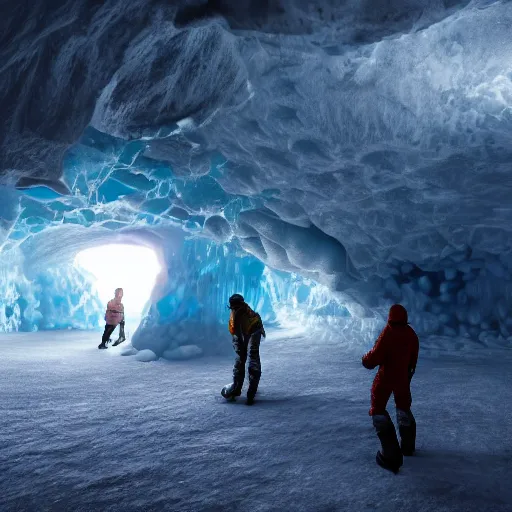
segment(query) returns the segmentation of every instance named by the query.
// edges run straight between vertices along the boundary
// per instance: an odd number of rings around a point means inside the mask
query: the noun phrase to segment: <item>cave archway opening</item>
[[[126,334],[130,337],[140,323],[151,296],[158,275],[162,270],[158,257],[154,250],[146,246],[125,244],[109,244],[90,248],[80,251],[74,259],[74,265],[91,279],[93,285],[93,289],[97,294],[104,308],[113,297],[116,288],[123,288],[124,293],[123,300],[125,311]]]

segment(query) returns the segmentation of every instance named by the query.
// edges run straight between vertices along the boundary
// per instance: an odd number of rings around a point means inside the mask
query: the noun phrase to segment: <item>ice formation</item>
[[[51,266],[41,270],[31,277],[27,278],[20,263],[22,259],[14,254],[0,256],[0,332],[51,330],[56,329],[95,329],[99,327],[102,316],[100,303],[93,291],[90,283],[83,274],[75,269],[72,264],[60,266]]]
[[[155,289],[149,314],[134,337],[134,345],[159,355],[190,343],[214,352],[219,322],[224,322],[226,298],[234,291],[244,293],[269,322],[309,324],[371,336],[377,321],[393,301],[409,308],[411,320],[421,334],[465,337],[480,345],[511,345],[512,324],[507,315],[512,305],[511,198],[512,70],[512,3],[505,1],[424,1],[418,0],[318,2],[287,0],[261,3],[254,0],[124,2],[117,0],[100,4],[83,0],[50,5],[40,1],[2,16],[0,103],[4,118],[0,131],[0,164],[1,330],[86,326],[97,321],[95,299],[67,264],[80,249],[113,241],[141,243],[158,250],[169,274]],[[85,292],[78,298],[71,293],[79,284]]]

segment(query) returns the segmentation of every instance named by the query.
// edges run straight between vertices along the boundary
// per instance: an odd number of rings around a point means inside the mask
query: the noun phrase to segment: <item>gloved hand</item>
[[[409,381],[410,383],[415,372],[415,369],[413,368],[409,368]]]

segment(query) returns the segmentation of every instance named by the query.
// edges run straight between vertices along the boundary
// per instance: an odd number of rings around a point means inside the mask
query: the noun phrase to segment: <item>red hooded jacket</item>
[[[396,303],[390,309],[388,322],[371,350],[363,356],[362,361],[363,366],[368,369],[373,369],[377,366],[380,366],[372,387],[372,407],[370,411],[370,415],[383,413],[392,391],[395,396],[395,401],[398,408],[408,410],[411,404],[410,389],[410,380],[415,370],[417,362],[419,349],[419,341],[415,332],[408,324],[408,318],[406,308]]]

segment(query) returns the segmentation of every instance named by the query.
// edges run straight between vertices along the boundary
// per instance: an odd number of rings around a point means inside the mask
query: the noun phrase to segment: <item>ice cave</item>
[[[512,411],[512,2],[508,0],[36,0],[30,2],[0,1],[0,511],[405,511],[512,511]],[[403,305],[420,344],[416,371],[409,377],[417,428],[416,451],[394,475],[375,463],[382,436],[369,412],[374,372],[363,368],[360,358],[374,346],[393,304]],[[233,294],[242,294],[267,331],[261,339],[261,378],[253,408],[239,399],[226,401],[219,392],[233,377],[236,343],[228,304]],[[123,288],[125,341],[98,351],[114,290]],[[399,432],[400,417],[391,396],[387,409]]]

